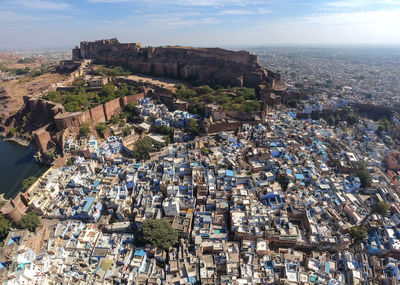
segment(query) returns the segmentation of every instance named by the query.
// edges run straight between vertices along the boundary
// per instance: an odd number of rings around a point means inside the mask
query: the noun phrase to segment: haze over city
[[[380,0],[324,1],[312,0],[308,1],[228,0],[181,0],[173,1],[151,0],[140,1],[134,0],[86,0],[82,1],[32,0],[1,0],[0,17],[0,37],[4,40],[0,41],[0,49],[59,48],[67,48],[84,40],[116,37],[122,42],[140,41],[147,45],[160,45],[227,46],[288,45],[400,45],[400,1],[392,0]]]

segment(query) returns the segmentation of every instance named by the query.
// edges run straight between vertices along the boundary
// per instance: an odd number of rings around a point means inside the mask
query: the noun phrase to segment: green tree
[[[332,114],[327,120],[327,123],[332,126],[333,125],[335,125],[335,119]]]
[[[188,120],[188,124],[187,129],[190,134],[194,135],[198,135],[200,131],[200,126],[197,119],[191,118]]]
[[[54,159],[56,155],[55,154],[53,151],[49,151],[48,153],[47,151],[47,155],[52,161]]]
[[[85,123],[83,123],[80,128],[79,132],[80,136],[88,136],[88,135],[90,131],[89,124]]]
[[[38,178],[34,176],[30,176],[30,177],[24,179],[21,184],[21,191],[24,192],[33,184],[35,183]]]
[[[297,106],[297,101],[295,100],[289,100],[287,103],[288,106],[292,108],[296,108]]]
[[[116,76],[127,76],[132,74],[130,71],[120,66],[112,67],[107,67],[103,65],[98,68],[97,68],[96,72],[99,74],[103,74],[109,76],[115,77]]]
[[[15,136],[16,132],[16,128],[15,127],[11,127],[8,132],[8,135],[11,137]]]
[[[143,238],[144,242],[149,243],[155,246],[160,247],[166,250],[175,245],[178,241],[178,234],[172,227],[168,221],[164,219],[152,219],[148,220],[145,220],[142,225],[140,232]]]
[[[207,85],[203,85],[205,86],[201,86],[197,88],[196,89],[197,94],[201,95],[203,94],[207,94],[212,93],[215,91],[212,88]]]
[[[240,108],[239,109],[244,112],[250,112],[259,111],[261,108],[261,104],[257,101],[253,100],[249,100],[242,104]]]
[[[379,201],[373,206],[368,215],[366,215],[361,223],[362,226],[369,218],[369,217],[375,213],[377,213],[383,216],[384,218],[388,213],[389,209],[389,205],[385,202],[383,201]]]
[[[133,148],[132,153],[135,159],[140,160],[144,160],[149,158],[149,154],[153,149],[153,145],[152,141],[149,137],[145,137],[143,138],[139,138],[135,143]]]
[[[11,225],[11,223],[2,215],[0,215],[0,241],[3,241],[7,236],[9,232]]]
[[[99,135],[99,136],[104,137],[105,134],[107,130],[107,124],[104,122],[99,122],[101,123],[96,124],[95,129],[96,127],[96,130]]]
[[[376,203],[374,207],[374,212],[375,212],[383,216],[385,216],[387,215],[389,210],[389,206],[386,202],[382,201],[380,201]]]
[[[356,240],[357,241],[361,241],[366,238],[367,232],[365,228],[361,226],[355,226],[350,229],[350,236],[351,238]]]
[[[34,232],[36,228],[40,223],[40,218],[36,214],[32,212],[28,212],[27,214],[23,215],[18,223],[19,227],[24,228],[22,229],[27,229],[32,232]]]
[[[103,97],[109,98],[110,99],[115,97],[115,90],[116,88],[114,84],[112,83],[108,83],[104,85],[102,89],[102,93]]]
[[[127,126],[122,129],[123,135],[124,136],[126,137],[127,136],[131,134],[131,127]]]
[[[135,123],[141,123],[144,121],[140,114],[139,110],[137,108],[137,104],[133,102],[130,102],[125,106],[124,111],[127,114],[128,118],[129,121]]]
[[[379,124],[377,131],[376,129],[376,134],[379,136],[381,136],[382,132],[385,131],[385,126],[381,124]]]
[[[280,177],[278,179],[278,183],[280,184],[283,191],[286,191],[288,187],[290,181],[288,177],[285,175],[280,175]]]
[[[356,176],[360,179],[361,185],[361,187],[366,188],[371,186],[372,184],[372,177],[368,170],[368,169],[365,163],[361,163],[360,167],[359,168],[356,173]]]
[[[193,114],[197,114],[201,116],[205,116],[204,115],[205,110],[203,104],[199,103],[196,103],[190,110],[191,113]]]
[[[128,95],[129,95],[130,91],[127,84],[126,83],[122,83],[119,87],[117,91],[115,93],[117,97],[124,97]]]
[[[200,150],[202,155],[205,156],[206,155],[208,151],[206,147],[202,146]]]
[[[353,125],[359,122],[359,117],[355,114],[354,113],[350,114],[347,118],[347,120],[346,120],[349,125]]]
[[[168,136],[164,136],[163,138],[165,142],[165,145],[167,145],[171,143],[171,138]]]

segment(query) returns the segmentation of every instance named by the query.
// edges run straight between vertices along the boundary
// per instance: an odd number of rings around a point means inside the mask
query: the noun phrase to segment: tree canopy
[[[87,123],[83,123],[80,128],[79,132],[80,136],[88,136],[89,132],[90,134],[90,129],[88,124]]]
[[[149,158],[149,154],[153,149],[153,145],[152,141],[149,137],[145,137],[143,138],[139,138],[135,143],[132,152],[135,159],[140,160],[144,160]]]
[[[107,102],[116,98],[138,93],[138,92],[133,86],[129,86],[125,83],[123,83],[117,87],[113,83],[109,83],[105,84],[100,92],[87,92],[87,89],[83,86],[85,81],[78,80],[74,82],[75,86],[74,90],[70,91],[62,91],[48,92],[43,98],[54,102],[61,103],[65,107],[66,111],[71,112],[78,112],[87,110],[96,106],[103,103]]]
[[[280,184],[283,191],[286,191],[290,182],[289,178],[285,175],[281,175],[278,180],[279,185]]]
[[[144,242],[149,243],[156,246],[167,250],[169,248],[174,245],[178,242],[178,234],[172,227],[168,221],[164,219],[152,219],[144,221],[141,228],[141,232]]]
[[[29,231],[34,232],[36,228],[40,223],[40,220],[39,216],[38,216],[32,212],[29,212],[21,217],[20,221],[18,223],[19,226],[24,229],[28,229]]]
[[[137,108],[137,104],[133,102],[129,102],[124,108],[124,113],[126,114],[129,121],[135,123],[141,123],[144,121],[143,117],[140,116],[140,113]]]
[[[30,177],[24,179],[21,184],[21,191],[24,192],[35,182],[38,178],[34,176],[30,176]]]
[[[387,215],[389,210],[389,206],[386,202],[382,201],[380,201],[375,204],[373,209],[374,211],[375,212],[383,216],[385,216]]]
[[[130,71],[120,66],[113,67],[109,67],[102,65],[104,66],[101,66],[96,69],[96,73],[114,77],[115,76],[127,76],[132,74]]]
[[[366,188],[366,187],[370,187],[372,184],[372,177],[368,170],[368,169],[365,163],[361,163],[360,167],[359,168],[356,173],[357,177],[359,178],[361,183],[361,187]]]
[[[191,118],[188,121],[187,129],[190,134],[194,135],[198,135],[200,132],[200,126],[197,119]]]
[[[347,123],[350,125],[353,125],[359,122],[359,118],[356,114],[352,113],[353,114],[348,115],[347,119]]]
[[[176,91],[174,95],[176,98],[184,100],[191,103],[191,112],[202,115],[204,114],[204,104],[211,103],[221,105],[225,110],[247,112],[258,111],[261,109],[261,105],[258,100],[255,89],[242,87],[214,89],[206,85],[194,88],[189,88],[180,84],[176,86]]]
[[[356,226],[350,229],[350,234],[351,238],[357,240],[355,241],[360,241],[366,238],[367,232],[365,228],[360,226]]]
[[[297,101],[295,100],[289,100],[287,103],[288,106],[292,108],[296,108],[297,106]]]
[[[98,134],[102,137],[104,137],[105,134],[107,130],[107,124],[105,122],[101,122],[95,125],[97,126],[95,127]]]
[[[10,226],[11,228],[11,223],[2,215],[0,215],[0,241],[4,240],[7,236],[9,232]]]

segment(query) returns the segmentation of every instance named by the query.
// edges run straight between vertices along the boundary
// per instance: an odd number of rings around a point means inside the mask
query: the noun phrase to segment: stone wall
[[[122,104],[121,104],[123,101],[119,99],[121,98],[117,98],[108,102],[103,105],[104,109],[104,114],[107,121],[110,120],[111,117],[120,113],[122,109]]]
[[[33,137],[36,143],[36,144],[41,152],[46,152],[48,148],[48,145],[51,140],[51,134],[47,129],[47,127],[50,125],[47,125],[41,128],[40,128],[33,132]]]
[[[266,83],[269,88],[280,85],[276,83],[281,81],[280,75],[266,70],[259,63],[258,56],[250,54],[248,51],[231,51],[218,48],[163,47],[151,48],[141,48],[141,45],[136,43],[126,44],[119,43],[117,39],[111,39],[92,42],[81,42],[80,47],[80,51],[74,50],[75,57],[80,54],[82,59],[92,59],[94,63],[118,66],[123,66],[137,73],[148,74],[177,78],[188,80],[193,80],[203,84],[210,84],[253,87]]]
[[[25,107],[31,112],[30,118],[31,122],[36,125],[40,127],[49,123],[52,123],[54,118],[58,114],[66,112],[64,108],[61,104],[49,101],[39,98],[33,98],[26,96],[22,99],[24,99]]]
[[[90,116],[94,122],[105,122],[106,120],[104,109],[103,105],[101,105],[94,107],[89,110]]]
[[[234,122],[229,122],[213,123],[207,126],[206,127],[206,133],[209,134],[217,133],[221,131],[235,131],[239,129],[243,124],[256,125],[260,123],[260,121],[232,121]]]
[[[384,117],[390,118],[393,114],[392,106],[387,106],[377,105],[370,103],[363,103],[365,104],[359,103],[354,103],[356,104],[352,104],[353,109],[359,113],[360,115],[374,120],[378,120]]]
[[[84,112],[66,113],[61,113],[54,117],[54,120],[57,130],[60,131],[67,129],[74,131],[78,131],[82,124],[91,122],[96,123],[108,121],[113,115],[118,115],[126,105],[130,102],[137,102],[144,97],[145,93],[141,93],[119,98],[117,98],[106,103],[95,107],[88,110]]]
[[[233,119],[241,121],[253,121],[257,119],[257,117],[259,117],[260,112],[249,112],[231,111],[226,111],[226,116]]]
[[[14,222],[18,222],[21,218],[26,212],[28,208],[26,204],[26,202],[22,193],[18,193],[16,197],[12,199],[8,200],[8,202],[0,209],[0,213],[8,218]]]

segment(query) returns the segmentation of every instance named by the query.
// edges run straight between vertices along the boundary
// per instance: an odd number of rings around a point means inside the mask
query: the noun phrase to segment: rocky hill
[[[80,46],[73,49],[73,60],[86,59],[92,59],[94,63],[118,66],[123,66],[133,71],[138,73],[177,78],[194,81],[203,84],[207,84],[227,86],[227,85],[245,87],[257,87],[263,84],[272,89],[277,88],[284,88],[279,74],[268,71],[259,64],[258,56],[250,54],[248,51],[231,51],[218,48],[165,47],[150,47],[142,48],[141,44],[135,43],[121,43],[116,39],[111,39],[92,42],[81,42]]]

